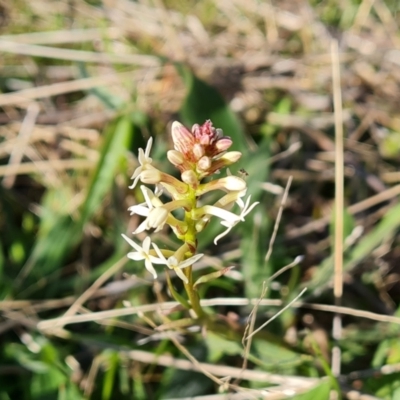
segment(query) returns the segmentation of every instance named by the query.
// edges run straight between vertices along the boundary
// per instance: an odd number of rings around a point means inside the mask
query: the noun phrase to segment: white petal
[[[153,275],[154,279],[158,278],[157,277],[157,274],[150,260],[146,259],[145,264],[146,269]]]
[[[142,251],[142,248],[136,243],[128,237],[126,235],[122,234],[122,237],[136,250],[140,252]]]
[[[184,273],[179,268],[175,268],[174,270],[178,277],[187,284],[188,282],[188,280]]]
[[[214,239],[214,244],[217,245],[217,243],[221,238],[225,236],[230,232],[233,227],[234,226],[229,226],[228,228]]]
[[[140,188],[142,192],[145,199],[146,204],[147,204],[150,209],[153,207],[150,196],[153,194],[150,189],[149,190],[146,186],[142,185]]]
[[[258,202],[253,203],[243,214],[243,217],[247,216],[254,208],[256,206],[260,203]]]
[[[236,221],[240,219],[237,215],[233,213],[223,209],[222,208],[209,205],[206,205],[202,207],[202,208],[206,214],[208,214],[213,215],[222,219],[223,220],[227,221],[232,222]]]
[[[143,232],[148,229],[150,228],[147,225],[147,219],[144,221],[143,221],[133,233],[136,234]]]
[[[148,158],[150,154],[152,146],[153,140],[153,139],[154,138],[150,137],[147,143],[145,152],[145,156]]]
[[[142,204],[135,205],[128,208],[128,211],[130,211],[130,215],[136,214],[141,216],[145,216],[147,217],[150,211],[148,207],[145,206],[146,203],[140,203]]]
[[[179,263],[177,267],[181,269],[192,265],[198,261],[204,254],[198,254],[194,256]]]
[[[138,252],[131,252],[127,254],[127,257],[135,261],[137,261],[144,260],[146,258],[145,255]]]
[[[148,259],[154,264],[160,264],[164,265],[167,263],[164,260],[151,255],[148,255]]]
[[[158,246],[153,242],[152,245],[156,252],[159,257],[159,259],[163,261],[162,264],[163,262],[166,266],[168,263],[168,262],[164,255],[162,253]]]
[[[134,179],[134,182],[127,188],[132,189],[136,186],[140,178],[140,174],[142,170],[142,168],[140,167],[138,167],[133,175],[131,179]],[[138,171],[139,169],[139,173]]]
[[[144,240],[142,244],[142,247],[145,253],[148,254],[150,249],[151,241],[150,237],[148,235]]]

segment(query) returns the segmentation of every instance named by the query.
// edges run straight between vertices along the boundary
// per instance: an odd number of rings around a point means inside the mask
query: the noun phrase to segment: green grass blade
[[[248,148],[244,132],[241,124],[237,116],[230,108],[217,90],[203,81],[196,77],[190,69],[178,64],[177,68],[183,79],[188,92],[180,111],[180,115],[183,123],[190,126],[196,123],[202,124],[209,118],[212,122],[214,127],[223,129],[225,135],[229,136],[233,139],[233,144],[230,150],[235,150],[240,151],[244,154],[248,154]]]

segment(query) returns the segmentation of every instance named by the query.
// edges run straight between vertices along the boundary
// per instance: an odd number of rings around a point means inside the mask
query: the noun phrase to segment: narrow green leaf
[[[191,307],[187,300],[178,293],[173,286],[168,271],[166,271],[166,277],[169,290],[173,298],[178,302],[184,307],[187,309],[191,309]]]
[[[234,268],[234,266],[230,266],[222,269],[215,272],[204,275],[197,280],[196,281],[193,286],[193,287],[197,287],[199,285],[203,283],[205,283],[218,278],[220,277],[230,270]]]
[[[248,215],[246,220],[241,226],[242,238],[240,246],[242,252],[241,265],[241,269],[244,277],[245,285],[246,297],[251,298],[258,298],[262,291],[262,282],[272,275],[272,271],[270,265],[265,263],[264,259],[266,250],[266,238],[268,238],[268,226],[269,222],[265,212],[260,208],[256,207],[252,214]]]
[[[106,351],[104,355],[107,359],[107,369],[103,380],[102,395],[102,400],[108,400],[111,398],[113,389],[115,382],[116,377],[116,373],[119,362],[119,357],[117,353],[112,351]]]
[[[70,216],[65,214],[65,210],[61,207],[41,222],[38,237],[30,258],[24,267],[16,283],[17,287],[22,284],[25,278],[32,273],[32,277],[34,281],[58,269],[66,257],[81,239],[84,225],[93,215],[101,205],[107,193],[111,191],[115,175],[125,159],[132,135],[132,124],[129,116],[119,118],[115,126],[108,129],[102,146],[100,159],[93,173],[82,209],[80,219],[74,220]],[[25,283],[32,284],[32,279]],[[24,293],[28,295],[31,291]],[[39,289],[34,286],[34,290]]]
[[[232,356],[237,355],[243,355],[243,348],[238,341],[229,340],[211,331],[208,331],[204,339],[208,349],[208,361],[212,363],[218,362],[224,355],[228,355]]]
[[[343,211],[343,239],[345,240],[352,233],[355,226],[355,219],[348,211],[346,207]],[[330,231],[331,245],[333,248],[334,244],[335,232],[336,223],[336,219],[335,212],[332,212],[332,217],[330,227]]]
[[[110,191],[118,168],[126,157],[126,153],[129,148],[132,137],[132,131],[133,127],[129,116],[123,116],[117,122],[115,128],[108,129],[102,149],[99,162],[94,172],[90,182],[86,200],[83,207],[82,214],[82,223],[85,223],[95,212],[102,202],[106,193]]]
[[[87,90],[87,92],[95,96],[108,108],[113,110],[117,110],[122,108],[125,103],[123,99],[110,93],[110,91],[105,87],[98,86],[100,87],[95,87]],[[82,77],[87,78],[91,77],[86,67],[86,63],[78,62],[78,68],[80,73]]]
[[[349,256],[344,261],[344,271],[349,271],[364,259],[370,255],[374,249],[378,247],[383,242],[394,235],[396,230],[400,227],[400,204],[397,204],[390,209],[375,228],[363,237],[355,247],[349,252]],[[331,282],[333,275],[333,257],[331,256],[324,260],[317,270],[311,281],[306,282],[304,286],[307,286],[310,292],[316,291],[320,292]],[[303,285],[299,288],[299,292],[302,289]]]
[[[292,400],[304,400],[329,399],[330,393],[331,388],[330,387],[329,381],[325,380],[323,382],[312,389],[304,393],[291,397],[289,398]]]

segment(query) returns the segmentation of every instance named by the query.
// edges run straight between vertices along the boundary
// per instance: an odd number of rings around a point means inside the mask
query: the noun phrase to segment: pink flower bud
[[[184,154],[191,152],[192,149],[195,142],[194,139],[193,134],[178,121],[174,121],[172,125],[171,131],[172,137],[174,144],[175,149],[179,151]]]
[[[218,153],[226,151],[232,144],[232,139],[228,137],[222,137],[221,139],[217,140],[217,142],[215,144],[215,148],[218,152]]]

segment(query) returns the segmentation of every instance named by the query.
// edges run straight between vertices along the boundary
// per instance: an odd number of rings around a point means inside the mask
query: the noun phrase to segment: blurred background
[[[400,399],[400,284],[400,203],[400,5],[397,0],[298,0],[294,1],[228,0],[85,0],[0,1],[0,399],[164,399],[181,398],[224,399],[237,397],[220,394],[229,389],[204,374],[230,378],[244,398],[328,399],[332,389],[349,399]],[[256,327],[270,318],[308,287],[306,293],[254,338],[243,369],[243,344],[226,337],[209,334],[173,332],[175,342],[152,329],[162,321],[159,303],[170,304],[163,272],[155,284],[141,262],[128,261],[121,233],[131,234],[142,220],[137,216],[130,217],[127,208],[143,201],[139,187],[129,191],[130,177],[137,166],[138,148],[144,148],[149,137],[155,140],[151,156],[159,169],[177,175],[166,159],[172,121],[178,120],[188,126],[209,119],[235,141],[233,147],[244,154],[231,172],[245,177],[253,200],[261,204],[216,247],[212,240],[222,229],[218,221],[209,225],[199,239],[199,250],[207,255],[197,265],[200,274],[235,265],[234,271],[199,288],[210,313],[220,313],[233,323],[245,325],[252,308],[245,299],[264,299],[257,309]],[[343,105],[344,149],[344,292],[342,298],[341,375],[334,378],[330,370],[332,338],[334,264],[333,260],[335,149],[331,43],[338,41]],[[153,237],[161,245],[178,246],[166,228]],[[269,282],[268,278],[301,255],[302,261]],[[284,206],[282,200],[291,176],[292,180]],[[202,363],[201,373],[192,358]],[[180,281],[173,281],[180,292]]]

